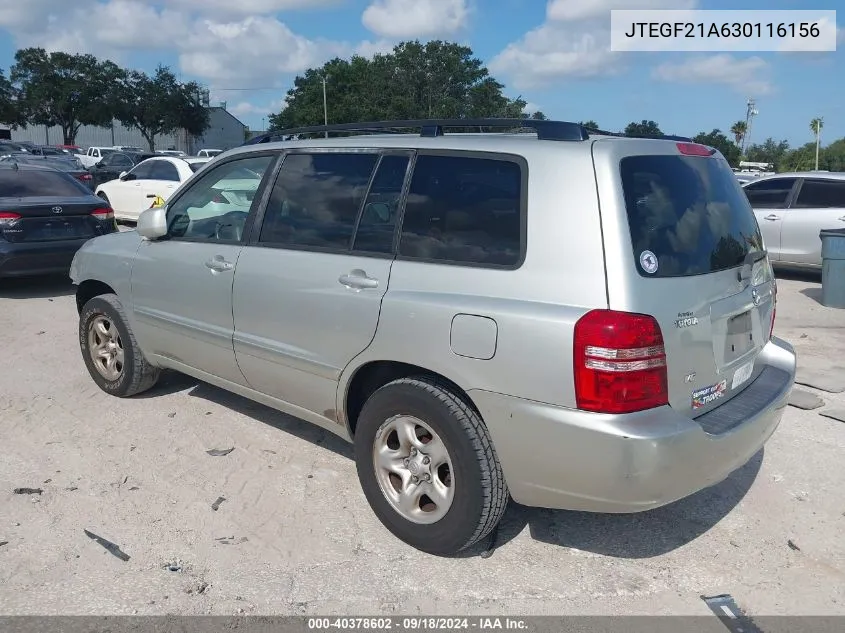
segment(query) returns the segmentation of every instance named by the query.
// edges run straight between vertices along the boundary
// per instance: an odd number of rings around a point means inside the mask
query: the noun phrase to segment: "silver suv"
[[[174,369],[306,420],[353,442],[361,486],[376,515],[394,535],[426,553],[450,554],[476,543],[496,527],[510,498],[529,506],[627,514],[662,506],[722,480],[756,454],[778,425],[793,385],[796,361],[791,345],[772,336],[777,289],[754,214],[727,162],[713,149],[679,139],[630,139],[588,132],[578,124],[542,121],[485,120],[481,121],[410,121],[286,130],[301,140],[273,143],[271,138],[226,152],[180,187],[163,207],[143,211],[136,230],[96,238],[83,247],[73,262],[82,356],[93,379],[105,392],[124,398],[153,387],[161,369]],[[443,134],[446,128],[529,126],[532,132]],[[380,128],[419,129],[419,133],[371,134]]]

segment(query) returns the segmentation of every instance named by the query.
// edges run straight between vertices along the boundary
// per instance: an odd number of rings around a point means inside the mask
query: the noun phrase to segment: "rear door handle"
[[[373,289],[378,287],[379,281],[374,278],[368,277],[365,271],[359,269],[355,269],[348,274],[341,275],[338,280],[341,284],[349,288],[358,290],[363,289]]]
[[[770,215],[765,217],[764,219],[770,221],[775,221],[781,218],[780,217],[780,216],[773,214]]]
[[[222,256],[216,256],[216,257],[205,262],[205,266],[211,270],[216,272],[220,272],[232,270],[234,268],[234,264],[223,259]]]

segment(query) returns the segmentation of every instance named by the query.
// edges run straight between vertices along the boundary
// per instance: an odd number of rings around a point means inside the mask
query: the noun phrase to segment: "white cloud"
[[[659,81],[683,83],[710,83],[726,85],[745,95],[749,94],[757,96],[771,93],[773,88],[769,78],[769,63],[757,56],[740,59],[728,54],[716,54],[718,55],[693,57],[679,63],[668,62],[655,67],[652,72],[652,78]]]
[[[490,61],[489,67],[493,73],[503,75],[512,86],[523,89],[545,87],[556,81],[618,74],[624,70],[626,55],[610,51],[610,10],[631,8],[631,2],[624,0],[550,0],[547,5],[545,22],[508,45]],[[634,5],[639,9],[687,9],[697,5],[699,0],[638,0]]]
[[[466,25],[470,13],[467,0],[374,0],[362,14],[362,22],[366,28],[380,36],[395,38],[430,37],[456,33]]]
[[[212,15],[219,16],[254,16],[269,15],[290,10],[313,9],[341,4],[347,0],[157,0],[159,5],[196,13],[206,16]]]
[[[621,9],[653,10],[658,9],[689,9],[694,7],[698,4],[698,0],[637,0],[633,3],[629,0],[549,0],[546,13],[548,21],[577,21],[598,18],[605,18],[609,24],[611,10]]]

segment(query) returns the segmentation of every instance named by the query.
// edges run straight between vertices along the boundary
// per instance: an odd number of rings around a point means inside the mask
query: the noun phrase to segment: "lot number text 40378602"
[[[390,630],[402,632],[417,631],[476,630],[481,631],[504,630],[527,630],[528,626],[525,620],[519,618],[505,617],[450,617],[414,616],[401,618],[381,617],[318,617],[308,618],[307,625],[309,630],[322,631],[345,630],[382,631]]]

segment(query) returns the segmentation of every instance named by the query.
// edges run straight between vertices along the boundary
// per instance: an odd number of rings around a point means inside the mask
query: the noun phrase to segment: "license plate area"
[[[753,321],[751,312],[749,311],[730,317],[727,319],[726,330],[724,356],[727,361],[732,361],[742,357],[751,351],[755,348]]]

